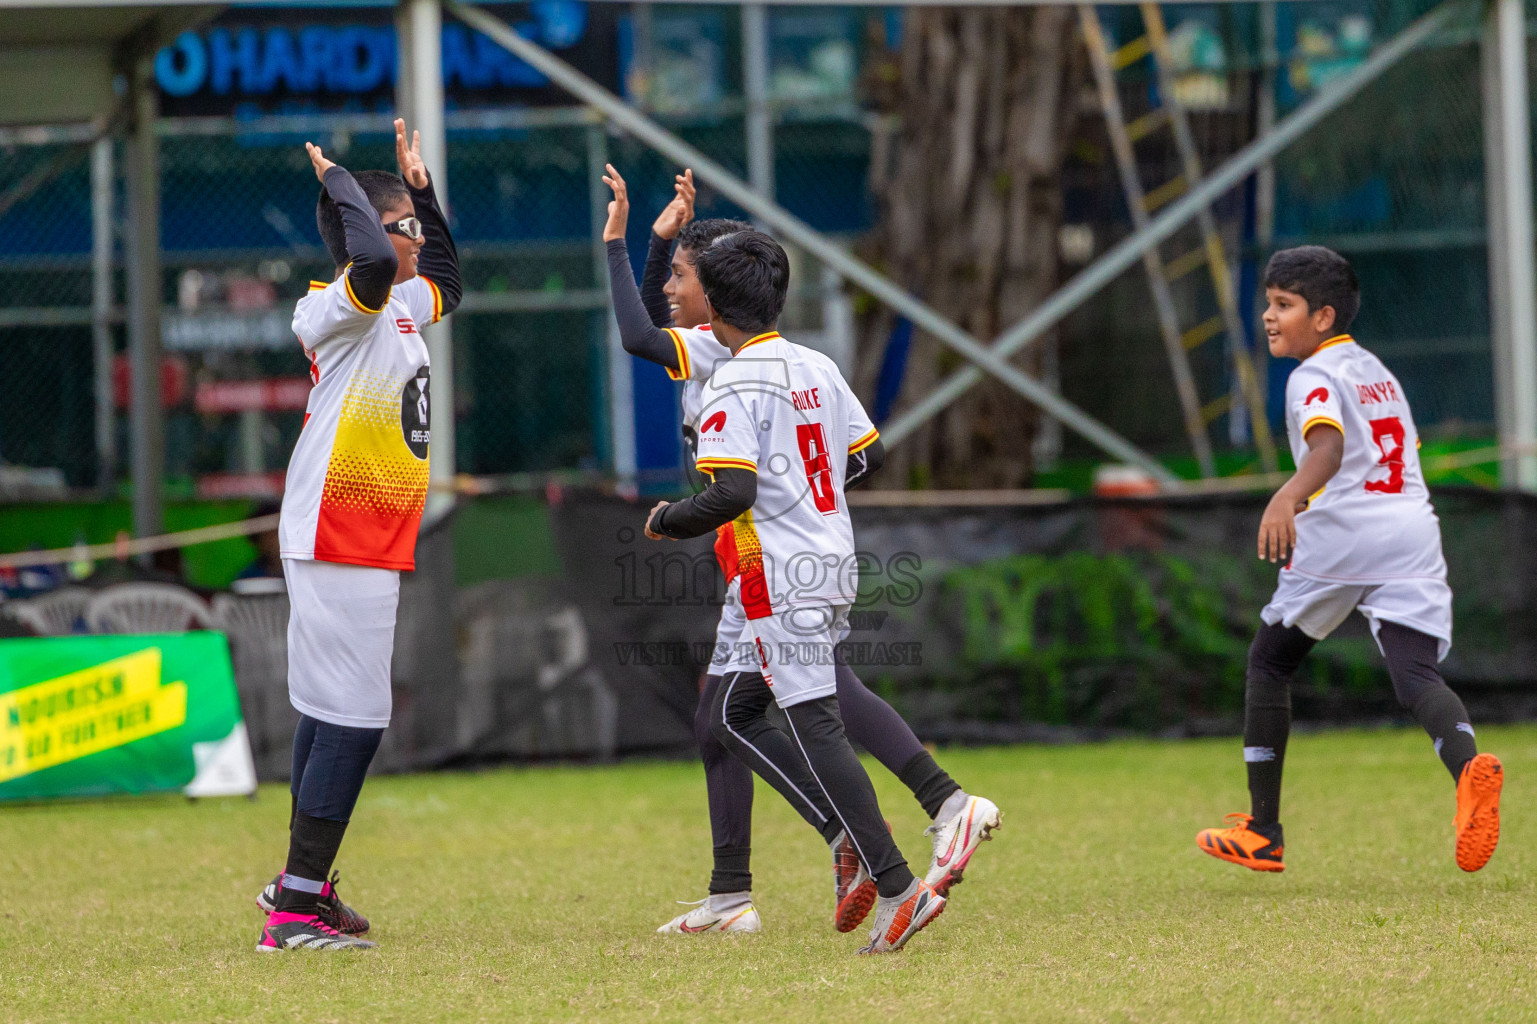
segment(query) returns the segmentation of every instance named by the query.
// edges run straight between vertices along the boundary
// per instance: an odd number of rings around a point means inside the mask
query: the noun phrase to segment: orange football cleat
[[[1229,828],[1201,830],[1196,837],[1198,847],[1212,856],[1259,871],[1280,872],[1284,870],[1283,857],[1283,836],[1280,824],[1273,825],[1274,838],[1249,826],[1253,816],[1241,813],[1229,813],[1224,820],[1232,824]]]
[[[1491,753],[1480,753],[1465,765],[1457,785],[1457,812],[1454,820],[1456,840],[1456,860],[1459,867],[1466,872],[1477,872],[1489,861],[1498,843],[1500,830],[1499,803],[1503,782],[1503,768],[1498,758]]]

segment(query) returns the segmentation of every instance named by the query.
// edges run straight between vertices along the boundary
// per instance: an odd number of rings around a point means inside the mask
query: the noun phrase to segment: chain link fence
[[[593,185],[603,161],[621,167],[632,188],[631,252],[638,264],[652,217],[670,199],[673,167],[630,139],[613,135],[578,108],[450,111],[448,187],[467,289],[454,320],[458,468],[474,474],[613,468],[611,344],[599,227],[607,194]],[[1460,26],[1402,63],[1283,154],[1274,167],[1273,217],[1252,182],[1226,196],[1217,209],[1247,304],[1268,249],[1307,240],[1335,246],[1357,263],[1366,296],[1357,331],[1401,376],[1429,440],[1491,435],[1493,420],[1478,32],[1474,24]],[[168,476],[173,495],[210,497],[275,488],[302,422],[304,362],[287,324],[307,280],[332,274],[312,222],[317,187],[301,145],[311,138],[347,167],[393,167],[387,114],[166,119],[161,145]],[[0,463],[48,470],[69,487],[115,486],[127,470],[125,453],[102,476],[102,438],[126,453],[122,309],[92,311],[92,139],[80,133],[32,131],[0,136],[0,342],[10,356],[8,401],[0,405]],[[1213,168],[1259,131],[1265,94],[1284,113],[1429,6],[1376,0],[1351,5],[1278,4],[1275,26],[1267,30],[1258,5],[1174,5],[1167,15],[1204,164]],[[777,57],[771,71],[776,198],[820,230],[851,240],[874,222],[870,166],[883,148],[881,122],[831,86],[867,47],[897,46],[901,23],[884,12],[843,12],[836,32],[787,12],[772,25]],[[1066,396],[1138,443],[1172,457],[1186,452],[1173,386],[1139,266],[1068,320],[1060,338],[1060,384]],[[657,46],[727,65],[724,93],[692,103],[687,67],[661,53],[647,101],[653,114],[716,160],[746,175],[746,135],[734,11],[717,37],[656,28]],[[1130,230],[1099,112],[1088,104],[1063,179],[1065,269],[1074,271]],[[841,289],[794,252],[795,281],[786,327],[836,350]],[[1142,154],[1149,181],[1172,171],[1174,152],[1154,147]],[[703,189],[698,216],[740,216],[740,211]],[[1267,369],[1273,419],[1287,366]],[[1222,361],[1205,367],[1208,391],[1228,386]],[[114,400],[110,417],[98,418],[98,375]],[[120,255],[110,269],[115,303],[123,299]],[[1129,68],[1128,96],[1154,87]],[[276,381],[274,388],[237,393],[228,384]],[[110,185],[121,216],[121,153]],[[1227,443],[1232,458],[1248,458],[1242,439]],[[1096,455],[1069,438],[1066,456]],[[116,358],[98,369],[103,338]]]

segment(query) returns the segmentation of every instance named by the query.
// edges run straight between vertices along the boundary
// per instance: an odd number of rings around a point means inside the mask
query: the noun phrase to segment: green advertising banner
[[[252,793],[257,785],[225,636],[215,631],[180,634],[112,635],[0,640],[0,801],[181,790],[193,797]]]

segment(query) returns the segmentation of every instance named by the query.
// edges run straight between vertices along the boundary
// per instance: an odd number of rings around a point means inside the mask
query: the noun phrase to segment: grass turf
[[[0,809],[0,1021],[796,1021],[1503,1021],[1536,1016],[1532,790],[1524,784],[1537,773],[1537,727],[1482,729],[1480,745],[1501,755],[1508,771],[1502,845],[1484,872],[1465,876],[1452,862],[1453,786],[1418,731],[1351,732],[1294,737],[1287,764],[1287,873],[1263,876],[1204,856],[1191,843],[1196,830],[1247,804],[1237,740],[944,751],[939,758],[961,782],[1005,808],[1005,829],[980,851],[946,914],[898,955],[870,959],[853,956],[863,937],[832,932],[828,857],[822,843],[769,789],[758,787],[754,888],[767,931],[753,937],[654,936],[679,899],[702,897],[710,863],[702,773],[695,763],[644,763],[602,768],[541,768],[371,779],[342,853],[343,895],[372,917],[381,951],[362,955],[258,955],[253,949],[261,921],[252,897],[280,866],[289,803],[284,789],[264,786],[260,799],[192,803],[170,797]],[[889,773],[871,770],[901,845],[916,864],[928,862],[921,811]]]

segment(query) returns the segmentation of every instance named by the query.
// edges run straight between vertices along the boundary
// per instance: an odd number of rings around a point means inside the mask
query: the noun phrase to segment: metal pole
[[[1467,5],[1461,0],[1448,0],[1401,32],[1356,69],[1327,86],[1277,124],[1270,134],[1256,139],[1190,191],[1170,205],[1142,229],[1133,232],[1051,296],[1029,316],[998,338],[987,354],[1007,358],[1037,340],[1153,248],[1163,242],[1266,161],[1274,157],[1420,45]],[[982,379],[982,371],[968,365],[938,384],[934,391],[884,427],[882,433],[888,445],[896,444]]]
[[[759,194],[772,201],[775,197],[773,134],[772,113],[769,102],[769,43],[766,5],[760,3],[746,3],[741,10],[744,88],[746,107],[746,158],[749,182]]]
[[[624,351],[605,284],[608,279],[607,248],[601,236],[607,219],[607,206],[613,195],[601,180],[608,158],[607,141],[603,125],[595,124],[587,128],[587,145],[590,215],[593,244],[594,288],[605,288],[604,325],[605,330],[610,451],[613,469],[620,493],[630,495],[637,493],[637,460],[634,412],[634,394],[631,357]]]
[[[1522,0],[1492,0],[1483,43],[1484,110],[1495,397],[1500,444],[1508,450],[1537,442],[1537,261],[1534,255],[1531,151],[1525,30]],[[1504,483],[1526,491],[1537,489],[1537,456],[1508,456],[1502,464]]]
[[[399,106],[407,122],[407,132],[420,132],[422,157],[432,178],[437,198],[446,215],[450,214],[449,187],[446,166],[446,138],[441,50],[442,15],[438,0],[403,0],[397,23],[397,34],[403,39]],[[423,330],[431,364],[432,436],[429,481],[438,487],[429,494],[427,518],[435,519],[452,505],[453,498],[446,488],[456,473],[455,388],[451,315]]]
[[[92,257],[92,319],[96,450],[98,463],[97,487],[105,496],[114,487],[117,469],[117,445],[112,370],[114,351],[111,323],[113,308],[113,187],[114,183],[113,150],[114,140],[109,136],[98,139],[92,146],[91,163]]]
[[[930,334],[984,368],[1020,394],[1111,455],[1140,466],[1166,485],[1177,486],[1179,481],[1156,460],[1013,365],[989,352],[973,337],[873,269],[823,238],[817,231],[753,189],[702,152],[674,136],[541,47],[519,36],[509,26],[483,11],[452,0],[445,0],[446,10],[520,58],[647,145],[680,164],[692,167],[699,178],[775,231],[785,241],[798,245]]]
[[[137,58],[131,70],[129,105],[132,129],[127,146],[128,216],[129,230],[125,253],[128,299],[128,336],[131,374],[130,433],[134,533],[141,538],[160,534],[163,526],[164,422],[161,390],[162,350],[160,314],[163,286],[159,245],[160,231],[158,138],[154,129],[159,109],[153,81],[152,57]]]

